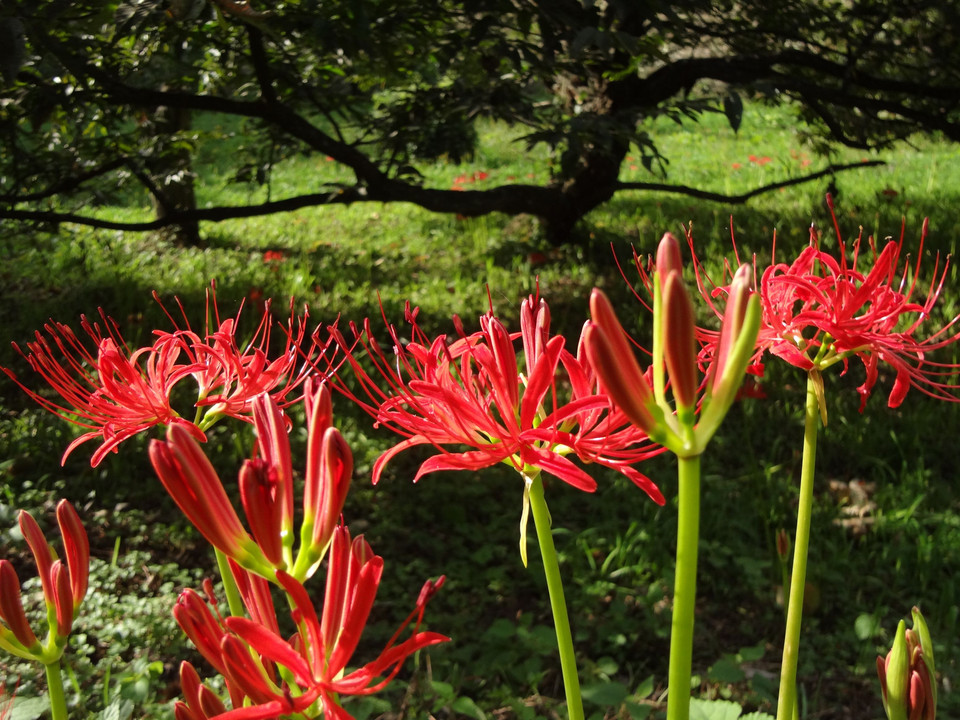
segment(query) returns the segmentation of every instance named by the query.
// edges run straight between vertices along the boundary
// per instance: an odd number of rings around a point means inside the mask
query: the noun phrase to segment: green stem
[[[50,699],[52,720],[67,720],[67,713],[66,702],[59,658],[55,661],[45,665],[48,693]]]
[[[544,496],[542,480],[539,474],[530,478],[529,499],[541,553],[557,638],[569,720],[583,720],[584,716],[575,653],[560,573],[558,559],[551,531],[551,520]]]
[[[788,604],[777,714],[777,720],[794,720],[798,712],[796,679],[805,584],[813,500],[813,486],[816,455],[818,425],[820,411],[816,388],[817,377],[812,371],[808,376],[805,414],[804,439],[801,470],[799,502],[793,564]]]
[[[237,584],[227,561],[227,557],[223,552],[214,547],[218,567],[221,577],[225,595],[231,616],[244,616],[244,605]]]
[[[695,606],[700,504],[700,455],[687,458],[678,457],[678,513],[677,546],[668,681],[667,720],[687,720],[689,716],[690,692]]]

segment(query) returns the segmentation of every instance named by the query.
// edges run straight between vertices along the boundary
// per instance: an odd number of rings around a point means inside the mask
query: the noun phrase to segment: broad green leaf
[[[742,712],[742,708],[737,703],[723,700],[705,700],[693,698],[690,704],[690,720],[738,720]]]
[[[606,707],[618,706],[630,695],[629,691],[625,686],[618,682],[608,682],[594,683],[583,687],[581,691],[583,699],[594,704]]]
[[[472,699],[468,697],[460,697],[452,703],[451,708],[456,713],[480,720],[486,720],[486,715]]]

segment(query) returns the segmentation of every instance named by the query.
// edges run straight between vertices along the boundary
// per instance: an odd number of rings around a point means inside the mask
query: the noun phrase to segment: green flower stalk
[[[687,720],[689,712],[700,506],[700,458],[736,397],[754,348],[760,323],[760,301],[750,289],[750,266],[739,268],[731,290],[713,362],[703,382],[699,378],[697,345],[693,306],[682,281],[679,242],[668,232],[659,245],[653,287],[654,297],[653,388],[637,362],[628,339],[607,296],[595,288],[590,301],[592,323],[584,334],[587,353],[612,401],[653,440],[666,447],[678,457],[678,520],[676,570],[669,670],[668,720]],[[675,409],[666,401],[668,376]]]

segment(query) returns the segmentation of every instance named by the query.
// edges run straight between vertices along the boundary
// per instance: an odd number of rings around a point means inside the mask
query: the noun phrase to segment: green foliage
[[[429,332],[449,329],[452,312],[471,330],[490,301],[515,330],[517,304],[537,288],[550,303],[556,325],[574,339],[586,315],[586,294],[595,283],[611,293],[642,338],[644,315],[611,260],[611,242],[630,280],[629,244],[647,253],[662,233],[692,221],[697,246],[714,274],[730,250],[731,214],[741,254],[768,260],[774,228],[778,254],[788,257],[806,243],[811,220],[834,242],[822,200],[827,178],[817,190],[790,188],[740,208],[665,195],[621,196],[588,215],[579,246],[555,249],[546,245],[529,219],[496,216],[459,220],[400,205],[359,205],[223,223],[204,250],[178,248],[162,239],[62,225],[59,232],[2,236],[0,316],[5,341],[27,342],[49,317],[72,325],[101,306],[133,344],[170,323],[149,296],[180,297],[194,328],[202,327],[204,289],[216,277],[222,314],[234,313],[242,299],[261,294],[283,311],[290,295],[318,321],[380,319],[402,324],[404,300],[422,307],[420,321]],[[960,654],[960,595],[950,579],[960,567],[960,518],[956,506],[954,449],[960,418],[953,408],[911,393],[899,409],[889,410],[880,389],[861,416],[855,391],[863,371],[853,363],[846,377],[827,377],[830,423],[821,436],[810,577],[822,601],[804,620],[800,680],[809,714],[840,719],[844,704],[881,716],[874,658],[890,644],[884,631],[920,602],[936,643],[938,674],[956,684]],[[387,640],[426,577],[446,573],[449,582],[430,605],[429,629],[449,634],[455,642],[423,652],[388,693],[355,701],[347,709],[358,718],[437,717],[537,718],[562,711],[552,637],[535,550],[527,572],[515,553],[522,487],[512,469],[431,476],[411,487],[418,455],[401,455],[376,489],[366,481],[372,461],[392,440],[338,397],[334,413],[357,457],[357,476],[344,514],[386,560],[383,584],[365,644],[374,649]],[[144,458],[145,444],[132,443],[93,470],[81,448],[60,468],[60,457],[77,430],[38,411],[5,376],[0,378],[0,542],[5,557],[24,550],[14,534],[15,509],[48,510],[53,497],[68,497],[92,523],[95,561],[90,600],[71,648],[77,683],[92,700],[90,714],[125,716],[128,700],[136,705],[132,717],[170,717],[168,701],[175,696],[175,660],[193,656],[168,614],[180,587],[196,587],[212,565],[204,543],[177,518]],[[740,720],[772,712],[783,620],[775,599],[779,578],[774,533],[794,520],[803,378],[792,369],[770,364],[763,384],[768,400],[747,400],[735,409],[705,461],[700,586],[694,666],[699,697],[737,703]],[[547,488],[591,717],[652,718],[663,708],[675,524],[673,465],[660,457],[642,469],[663,488],[669,504],[658,509],[624,480],[598,472],[599,490],[591,498],[554,483]],[[917,150],[885,151],[886,167],[836,177],[841,229],[851,239],[860,224],[881,236],[897,233],[904,216],[909,247],[925,214],[932,219],[923,265],[960,247],[952,220],[960,179],[957,146],[916,139]],[[789,113],[747,102],[737,134],[722,116],[703,116],[695,134],[662,117],[655,129],[674,181],[731,193],[787,177],[806,161],[825,163],[803,140]],[[505,126],[483,120],[472,165],[424,164],[425,182],[448,188],[460,175],[489,174],[474,187],[540,172],[546,152],[526,157]],[[348,175],[339,163],[294,157],[270,179],[286,192],[307,192],[320,172],[324,182],[339,182]],[[249,453],[249,434],[216,430],[207,443],[225,479]],[[215,185],[201,192],[201,202],[242,202],[257,191],[230,183],[226,164]],[[43,691],[26,667],[7,664],[1,673],[11,686],[19,674],[24,705]],[[23,360],[3,343],[0,360],[31,387],[39,387]],[[960,312],[952,290],[930,328]],[[866,505],[851,497],[850,481],[874,483]],[[621,172],[625,181],[642,177],[642,161],[632,155]],[[958,715],[957,700],[944,692],[941,713]],[[116,566],[110,564],[117,536],[122,538]],[[857,162],[859,150],[830,158]],[[267,250],[282,252],[282,260],[264,261]]]
[[[647,170],[664,176],[669,158],[658,121],[681,124],[717,118],[735,132],[745,130],[745,102],[791,103],[811,147],[824,156],[843,146],[863,151],[886,147],[919,131],[959,138],[956,34],[960,17],[948,3],[923,4],[922,11],[893,2],[797,2],[773,7],[761,0],[719,3],[696,0],[665,6],[621,0],[600,3],[575,0],[522,4],[501,0],[376,2],[281,0],[266,8],[189,0],[76,0],[16,0],[0,8],[0,72],[0,217],[55,227],[64,221],[135,230],[196,227],[197,222],[296,207],[361,202],[410,202],[437,212],[474,216],[497,212],[538,215],[555,241],[569,240],[574,223],[624,189],[620,175],[629,153]],[[483,120],[509,124],[512,137],[543,156],[535,182],[504,180],[471,194],[428,182],[425,167],[438,158],[458,162],[478,156]],[[276,176],[306,156],[312,164],[312,183],[299,195],[287,195]],[[221,176],[247,196],[238,208],[221,202],[211,209],[194,196],[214,189]],[[344,168],[343,178],[330,179],[316,168],[328,156]],[[108,206],[139,204],[132,218],[117,219]],[[148,197],[158,219],[144,219]]]

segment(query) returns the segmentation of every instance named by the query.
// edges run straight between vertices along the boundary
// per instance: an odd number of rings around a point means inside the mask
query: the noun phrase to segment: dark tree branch
[[[75,190],[88,181],[106,174],[126,165],[128,161],[126,157],[121,157],[83,173],[75,176],[64,178],[50,185],[42,190],[23,194],[8,193],[0,195],[0,202],[7,203],[15,203],[36,201],[46,199],[62,193],[66,193]]]
[[[245,28],[248,36],[252,62],[260,90],[261,97],[265,103],[272,105],[277,104],[278,100],[276,92],[273,86],[269,63],[264,46],[262,33],[259,28],[251,24],[246,24]]]
[[[460,191],[428,189],[396,183],[377,191],[361,187],[345,187],[330,192],[308,194],[248,206],[222,206],[185,211],[175,211],[155,220],[143,222],[125,222],[106,220],[76,213],[0,209],[0,219],[53,223],[70,223],[104,229],[138,232],[159,230],[172,225],[201,222],[215,222],[294,211],[307,207],[347,204],[358,202],[411,202],[427,210],[471,216],[479,216],[494,212],[513,214],[526,213],[550,218],[563,200],[561,190],[530,185],[506,185],[482,191]],[[879,166],[886,163],[875,161],[834,165],[804,176],[765,185],[742,194],[728,195],[685,186],[659,183],[621,182],[616,184],[615,191],[637,190],[669,192],[712,201],[742,204],[756,196],[782,188],[801,184],[847,170]]]
[[[754,197],[783,188],[805,183],[846,170],[886,165],[885,161],[873,160],[863,162],[835,165],[831,165],[824,169],[804,176],[768,184],[740,194],[730,195],[694,188],[687,186],[658,183],[622,182],[617,184],[617,190],[639,190],[675,193],[706,200],[736,204],[743,204]]]

